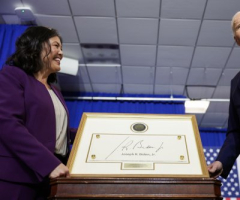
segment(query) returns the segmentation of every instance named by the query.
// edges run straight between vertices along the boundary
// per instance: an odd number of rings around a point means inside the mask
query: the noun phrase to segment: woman
[[[13,200],[18,199],[28,200],[39,199],[46,199],[49,194],[49,178],[64,177],[69,177],[69,170],[65,165],[69,151],[70,133],[68,126],[68,112],[62,96],[52,84],[56,79],[56,72],[60,70],[60,62],[63,56],[62,47],[62,40],[56,30],[38,26],[39,27],[29,27],[16,42],[16,52],[7,60],[5,65],[0,72],[0,174],[0,195],[1,199]]]

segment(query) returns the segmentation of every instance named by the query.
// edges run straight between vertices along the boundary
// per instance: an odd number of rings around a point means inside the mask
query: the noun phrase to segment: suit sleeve
[[[238,112],[239,106],[235,105],[236,100],[233,98],[236,98],[236,95],[240,95],[240,91],[238,89],[237,84],[232,81],[231,83],[231,87],[230,102],[229,111],[228,128],[226,138],[222,147],[216,160],[220,161],[223,165],[223,172],[221,176],[226,179],[236,160],[240,152],[240,124]]]
[[[41,143],[35,138],[33,134],[29,132],[25,125],[25,118],[27,114],[25,111],[24,92],[24,82],[23,77],[27,75],[19,69],[13,70],[15,67],[7,68],[1,71],[0,76],[0,142],[0,146],[1,150],[0,155],[5,156],[9,156],[18,160],[28,166],[32,170],[36,173],[39,180],[40,181],[59,165],[60,161]]]

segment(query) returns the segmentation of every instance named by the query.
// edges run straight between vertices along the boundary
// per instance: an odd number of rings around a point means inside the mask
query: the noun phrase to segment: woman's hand
[[[220,161],[216,161],[214,162],[208,166],[208,170],[211,178],[216,178],[221,175],[221,174],[223,170],[222,163]]]
[[[59,165],[50,173],[49,178],[53,179],[51,178],[64,177],[70,177],[69,171],[68,167],[67,167],[63,164],[62,163]]]

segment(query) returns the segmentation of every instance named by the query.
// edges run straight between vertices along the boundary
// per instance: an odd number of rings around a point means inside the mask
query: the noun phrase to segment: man
[[[221,149],[215,162],[214,162],[208,166],[208,170],[210,175],[210,177],[216,178],[221,175],[222,177],[226,179],[235,161],[239,155],[240,153],[240,72],[232,79],[231,84],[231,88],[230,101],[229,114],[228,125],[227,136]],[[232,29],[235,41],[240,47],[240,12],[238,12],[233,16],[231,26],[232,24]]]

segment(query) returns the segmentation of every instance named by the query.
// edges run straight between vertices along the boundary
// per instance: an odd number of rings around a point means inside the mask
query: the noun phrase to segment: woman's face
[[[63,56],[62,45],[59,37],[57,36],[56,36],[49,39],[50,47],[51,47],[51,51],[49,54],[49,45],[47,44],[45,44],[45,45],[42,52],[42,58],[44,65],[44,69],[47,69],[49,73],[54,73],[59,71],[60,69],[60,62]]]

